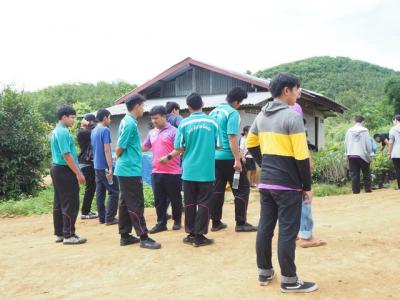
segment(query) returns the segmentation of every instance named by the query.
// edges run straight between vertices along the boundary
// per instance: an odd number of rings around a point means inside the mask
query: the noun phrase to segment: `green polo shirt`
[[[192,114],[187,118],[183,119],[180,124],[175,139],[174,148],[177,149],[183,148],[185,149],[182,162],[182,179],[187,181],[206,182],[211,182],[215,180],[215,161],[214,159],[216,147],[219,147],[220,141],[217,122],[212,118],[201,112],[197,112]]]
[[[214,118],[218,124],[221,136],[221,140],[222,148],[215,151],[215,160],[230,160],[235,159],[229,145],[229,135],[239,135],[240,117],[239,112],[227,103],[222,103],[213,110],[211,111],[210,116]]]
[[[117,143],[117,147],[122,148],[123,152],[121,156],[117,159],[115,168],[115,172],[114,172],[116,176],[142,176],[142,155],[141,150],[140,135],[137,124],[137,120],[128,112],[122,120],[119,127],[119,137]]]
[[[65,125],[60,122],[58,122],[55,128],[52,133],[51,138],[51,143],[52,163],[59,165],[67,165],[67,164],[64,158],[64,154],[70,153],[78,166],[78,159],[74,141],[74,139],[70,133],[69,129]]]

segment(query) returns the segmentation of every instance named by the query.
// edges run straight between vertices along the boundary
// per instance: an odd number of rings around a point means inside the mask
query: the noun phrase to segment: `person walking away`
[[[119,127],[119,135],[117,143],[116,154],[117,159],[115,169],[115,175],[118,176],[120,190],[119,213],[119,232],[121,236],[120,245],[123,246],[140,242],[140,247],[148,249],[161,249],[161,244],[148,237],[148,231],[144,215],[144,202],[143,185],[141,176],[142,172],[142,159],[140,134],[136,120],[143,115],[145,98],[139,94],[131,94],[126,101],[126,106],[128,112],[122,120]],[[132,227],[133,227],[139,239],[131,235]]]
[[[94,164],[96,184],[96,201],[98,209],[100,224],[113,225],[118,224],[118,221],[115,217],[117,213],[119,192],[119,187],[118,178],[114,175],[111,145],[111,133],[109,127],[111,123],[111,113],[106,109],[99,109],[97,113],[97,118],[99,122],[92,132],[91,136],[92,146],[94,154]],[[106,194],[108,191],[108,196],[107,207],[105,206]]]
[[[85,243],[87,240],[78,236],[75,231],[75,225],[79,209],[79,185],[85,183],[85,178],[80,170],[74,140],[68,129],[73,126],[77,112],[70,106],[63,106],[57,112],[58,123],[52,133],[51,138],[51,149],[52,159],[51,176],[53,183],[54,191],[53,221],[57,244],[62,242],[65,245],[75,245]]]
[[[142,152],[152,150],[153,154],[152,161],[152,184],[157,216],[157,224],[149,231],[152,234],[167,230],[167,218],[168,198],[171,202],[172,210],[172,217],[174,221],[173,230],[179,230],[181,227],[182,205],[181,185],[182,187],[181,176],[180,157],[175,157],[167,164],[162,164],[158,161],[164,156],[167,155],[174,150],[174,142],[177,129],[166,121],[167,111],[164,106],[155,106],[150,111],[150,117],[155,128],[149,132],[142,146]]]
[[[364,127],[364,118],[361,116],[355,116],[355,125],[348,130],[345,137],[345,153],[348,159],[352,185],[353,194],[360,194],[360,170],[363,174],[365,192],[372,192],[371,179],[371,172],[370,165],[373,155],[371,142],[368,129]]]
[[[261,208],[260,215],[259,229],[257,233],[256,244],[257,263],[260,285],[267,285],[273,280],[275,273],[272,264],[272,240],[276,224],[279,219],[278,258],[281,271],[281,293],[298,293],[311,292],[319,289],[316,283],[303,281],[298,278],[295,258],[296,238],[299,232],[303,194],[307,199],[307,203],[312,203],[310,162],[306,136],[302,117],[288,106],[295,104],[299,94],[300,82],[298,78],[288,73],[279,73],[272,78],[269,89],[274,101],[268,102],[253,122],[247,138],[247,148],[261,168],[261,174],[259,187]]]
[[[395,168],[396,176],[398,187],[399,190],[400,188],[400,115],[396,115],[394,119],[395,125],[396,126],[392,127],[389,133],[389,142],[388,159],[392,159]]]

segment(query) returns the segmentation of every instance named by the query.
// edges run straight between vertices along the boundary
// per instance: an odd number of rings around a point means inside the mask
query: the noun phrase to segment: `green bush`
[[[378,185],[380,187],[389,180],[389,174],[393,172],[394,171],[394,167],[392,161],[387,158],[388,154],[387,150],[386,149],[383,151],[379,151],[375,156],[371,164],[371,170],[373,183]]]
[[[49,131],[49,126],[42,118],[34,104],[22,93],[18,93],[7,86],[0,94],[0,200],[6,198],[18,199],[22,194],[29,195],[35,194],[41,183],[42,175],[45,173],[46,167],[49,163],[50,154],[48,137]]]

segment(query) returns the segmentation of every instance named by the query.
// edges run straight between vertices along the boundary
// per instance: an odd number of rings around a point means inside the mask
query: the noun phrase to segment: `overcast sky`
[[[38,0],[32,1],[0,0],[0,83],[5,84],[13,83],[18,89],[33,90],[62,83],[126,80],[131,83],[142,84],[167,68],[189,56],[195,59],[239,72],[254,71],[313,56],[345,56],[400,70],[400,1],[393,0],[299,1],[206,0],[198,1],[182,0],[140,1]]]

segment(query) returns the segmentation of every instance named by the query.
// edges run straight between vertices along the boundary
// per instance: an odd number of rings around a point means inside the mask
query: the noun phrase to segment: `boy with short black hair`
[[[182,121],[183,117],[179,115],[180,109],[180,107],[178,103],[176,102],[172,102],[172,101],[166,103],[167,119],[167,120],[170,124],[176,128],[178,128],[181,121]]]
[[[261,168],[261,172],[259,188],[261,197],[260,201],[261,205],[260,219],[256,242],[257,262],[260,285],[267,285],[273,280],[275,273],[272,264],[272,240],[276,224],[279,219],[278,257],[281,270],[281,291],[285,293],[313,292],[319,288],[315,283],[299,281],[296,270],[295,259],[296,238],[300,228],[300,222],[303,194],[306,198],[307,204],[312,202],[310,162],[304,125],[301,116],[288,106],[295,104],[300,92],[300,81],[293,75],[286,73],[279,73],[270,81],[269,90],[274,100],[265,105],[253,123],[247,138],[247,148]]]
[[[75,232],[75,225],[79,209],[79,184],[85,184],[85,179],[79,168],[78,159],[73,138],[70,133],[69,128],[73,126],[77,112],[70,106],[67,105],[60,108],[57,113],[58,122],[51,136],[51,144],[52,162],[51,173],[54,189],[54,204],[53,219],[56,238],[56,242],[71,245],[82,244],[88,241],[84,238],[80,238]]]
[[[202,112],[203,102],[201,96],[196,93],[192,93],[187,98],[187,104],[191,115],[183,120],[179,126],[174,145],[175,150],[169,154],[160,159],[160,162],[168,164],[173,158],[179,155],[183,152],[183,163],[182,167],[183,171],[182,177],[183,181],[185,212],[185,230],[188,234],[183,240],[184,244],[189,244],[197,247],[211,245],[214,241],[205,237],[208,231],[208,226],[210,217],[211,199],[213,182],[215,179],[214,156],[215,149],[219,146],[219,140],[218,125],[214,119]]]
[[[121,122],[119,128],[119,136],[116,151],[117,160],[115,170],[115,175],[118,176],[120,190],[119,213],[119,232],[121,236],[120,245],[123,246],[140,242],[140,247],[150,249],[161,249],[161,244],[148,237],[148,231],[144,215],[144,201],[142,177],[142,158],[140,138],[140,134],[137,123],[137,118],[142,116],[144,112],[144,104],[145,100],[143,96],[139,94],[133,94],[128,97],[126,104],[128,112]],[[136,233],[140,238],[139,239],[131,235],[132,227],[134,228]]]

